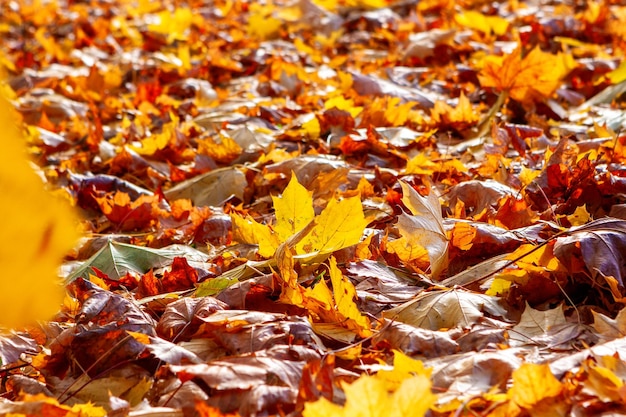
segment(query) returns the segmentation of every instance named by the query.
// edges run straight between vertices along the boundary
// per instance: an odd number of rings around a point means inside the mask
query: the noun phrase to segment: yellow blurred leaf
[[[350,113],[352,117],[356,117],[358,115],[363,111],[363,107],[359,107],[354,105],[354,101],[351,99],[347,99],[342,96],[336,96],[325,101],[324,106],[325,109],[330,109],[335,108],[346,111]]]
[[[177,40],[186,40],[188,36],[188,31],[193,21],[193,12],[191,9],[183,7],[176,7],[174,12],[167,10],[157,13],[156,22],[148,25],[148,29],[153,32],[159,33],[168,36],[168,43]]]
[[[509,392],[511,399],[518,405],[524,408],[531,408],[543,400],[560,395],[563,390],[563,384],[555,378],[547,364],[538,364],[524,363],[521,367],[514,371],[512,376],[513,380],[513,385]]]
[[[3,129],[3,150],[0,154],[0,187],[2,198],[0,210],[0,260],[3,268],[0,283],[0,324],[10,327],[17,327],[32,323],[37,320],[48,320],[59,310],[64,298],[64,292],[57,275],[58,268],[65,254],[72,248],[78,237],[74,214],[68,203],[54,197],[45,191],[41,180],[33,170],[28,161],[24,139],[14,124],[14,117],[10,104],[0,97],[0,125]]]
[[[250,15],[248,21],[247,31],[249,35],[262,40],[273,38],[277,36],[282,25],[281,21],[272,15],[274,8],[271,4],[264,6],[257,3],[252,3],[250,10]]]
[[[585,205],[581,206],[578,206],[575,211],[571,215],[567,215],[567,218],[571,225],[572,226],[579,226],[587,223],[591,221],[591,215],[587,210]]]
[[[477,30],[487,34],[493,33],[497,35],[503,35],[507,30],[509,25],[508,21],[501,17],[497,16],[487,16],[479,12],[470,10],[454,15],[455,20],[458,24],[468,28]]]
[[[410,358],[399,350],[394,350],[393,368],[390,370],[380,370],[376,375],[377,378],[385,381],[392,391],[398,388],[404,380],[413,376],[420,375],[430,378],[432,371],[431,369],[426,369],[422,361]]]
[[[422,417],[434,403],[436,397],[431,392],[431,383],[428,377],[421,375],[412,376],[404,380],[396,390],[390,393],[390,388],[385,381],[375,376],[364,375],[351,384],[343,384],[346,400],[344,407],[336,405],[324,398],[312,403],[306,403],[303,413],[304,417],[350,416],[369,417]]]
[[[437,164],[431,161],[431,160],[424,152],[420,152],[415,156],[408,161],[404,172],[405,174],[428,175],[432,175],[434,171],[437,167]]]
[[[457,104],[454,108],[443,101],[436,101],[433,108],[431,110],[431,116],[434,122],[439,126],[445,127],[448,126],[461,130],[466,129],[477,123],[480,118],[479,113],[475,111],[470,102],[462,91]]]
[[[221,134],[219,142],[216,141],[210,137],[198,140],[198,153],[209,156],[217,162],[227,164],[232,162],[241,155],[242,149],[236,141],[229,137]]]
[[[605,76],[612,84],[618,84],[626,80],[626,62],[622,62],[619,66],[619,67],[612,71],[608,72]]]

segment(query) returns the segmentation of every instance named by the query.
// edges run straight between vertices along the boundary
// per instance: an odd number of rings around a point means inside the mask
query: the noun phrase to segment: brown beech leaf
[[[581,326],[577,323],[568,322],[565,317],[562,306],[558,306],[553,309],[542,311],[534,309],[527,304],[519,323],[512,328],[509,332],[509,344],[512,346],[529,345],[536,345],[552,347],[564,346],[569,342],[577,340],[582,330]]]
[[[379,347],[386,347],[399,350],[410,356],[419,355],[427,358],[451,355],[459,351],[459,345],[453,340],[448,332],[431,330],[417,327],[404,323],[392,322],[386,320],[383,326],[383,330],[376,334],[372,340],[373,345]]]
[[[217,169],[182,182],[164,192],[165,196],[170,200],[185,199],[189,199],[193,202],[195,206],[221,206],[229,199],[234,196],[242,201],[246,182],[245,174],[240,169],[233,167]]]
[[[231,412],[237,410],[242,414],[248,415],[263,412],[275,412],[276,407],[280,405],[283,410],[288,406],[294,407],[297,399],[302,372],[307,362],[322,358],[317,352],[302,346],[293,346],[277,345],[272,348],[251,354],[222,359],[203,364],[176,366],[170,366],[171,370],[183,381],[196,379],[202,381],[211,391],[211,398],[208,403],[219,408],[224,412]]]

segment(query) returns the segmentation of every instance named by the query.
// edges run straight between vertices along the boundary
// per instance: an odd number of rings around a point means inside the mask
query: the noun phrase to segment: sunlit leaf
[[[276,222],[274,229],[281,241],[285,241],[290,237],[304,228],[314,217],[312,194],[298,182],[297,177],[293,174],[289,183],[280,197],[272,197],[273,204],[276,216]]]
[[[249,216],[243,217],[236,213],[231,213],[231,219],[233,226],[233,238],[236,242],[259,245],[259,255],[268,258],[273,256],[280,243],[277,235],[266,225],[258,222]]]
[[[458,327],[467,327],[474,324],[487,312],[492,315],[505,317],[507,313],[506,309],[501,305],[499,298],[456,289],[451,290],[439,290],[420,294],[414,299],[399,306],[384,312],[384,317],[406,323],[414,326],[432,330],[448,329]]]
[[[355,302],[356,296],[356,291],[353,284],[344,276],[338,268],[335,258],[331,257],[329,261],[330,265],[330,276],[333,287],[333,294],[339,314],[344,317],[346,321],[342,323],[342,325],[354,330],[363,337],[371,335],[369,319],[360,312]]]
[[[332,198],[326,207],[316,219],[316,224],[312,231],[305,237],[301,241],[296,247],[297,253],[302,254],[318,253],[325,254],[357,244],[361,239],[364,229],[368,222],[365,218],[363,213],[363,209],[360,198],[357,196],[339,200]]]
[[[542,99],[549,98],[561,84],[562,80],[574,66],[571,56],[560,53],[555,55],[544,52],[537,47],[531,50],[527,55],[523,56],[520,47],[503,58],[494,56],[486,58],[483,70],[478,76],[482,87],[492,87],[501,92],[507,92],[513,99],[523,102],[531,101],[535,98]],[[546,68],[551,68],[547,72]]]

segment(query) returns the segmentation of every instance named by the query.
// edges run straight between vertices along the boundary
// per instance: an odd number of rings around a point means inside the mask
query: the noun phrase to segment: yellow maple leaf
[[[442,101],[436,101],[433,108],[431,110],[431,116],[433,120],[438,126],[443,127],[449,126],[461,131],[477,123],[480,118],[478,113],[473,108],[469,100],[462,91],[455,108]]]
[[[343,317],[344,321],[341,324],[349,329],[353,330],[362,337],[368,337],[371,333],[369,319],[360,312],[354,300],[356,299],[356,290],[354,286],[342,273],[339,269],[335,257],[330,257],[330,276],[333,287],[333,294],[339,315]]]
[[[221,134],[219,143],[210,137],[203,139],[198,139],[198,153],[209,156],[217,162],[227,164],[233,162],[236,158],[240,156],[243,151],[241,147],[236,141],[229,137]]]
[[[431,161],[431,158],[422,151],[415,156],[410,159],[407,163],[404,173],[406,174],[427,175],[432,175],[434,171],[437,167],[437,164]]]
[[[299,183],[293,172],[291,179],[281,196],[276,197],[272,197],[273,204],[276,215],[276,222],[274,229],[281,241],[285,241],[290,237],[304,228],[315,216],[313,205],[312,193]]]
[[[403,380],[397,389],[390,393],[391,388],[386,381],[375,376],[364,375],[351,384],[343,384],[346,400],[345,405],[341,407],[323,398],[315,402],[306,403],[303,413],[304,417],[338,416],[381,417],[422,417],[434,403],[435,397],[431,390],[431,383],[428,377],[424,375],[416,375]]]
[[[175,141],[176,133],[176,129],[178,125],[179,118],[170,113],[172,121],[164,125],[161,132],[153,134],[150,136],[145,138],[140,141],[141,146],[130,145],[130,148],[139,154],[149,156],[154,154],[159,151],[164,149]]]
[[[560,53],[556,55],[544,52],[538,47],[530,51],[526,56],[522,56],[521,48],[519,47],[506,57],[492,56],[485,58],[483,70],[478,76],[480,82],[483,87],[491,87],[501,92],[507,92],[514,99],[521,102],[527,102],[536,99],[542,99],[550,97],[561,84],[562,79],[568,74],[575,64],[571,55]]]
[[[64,298],[64,291],[58,280],[57,270],[63,257],[72,247],[78,237],[74,214],[68,204],[46,192],[40,179],[29,164],[27,157],[25,142],[14,123],[14,117],[9,103],[0,96],[0,125],[3,129],[3,150],[0,154],[0,188],[2,196],[0,207],[0,260],[3,268],[0,283],[0,323],[10,327],[16,327],[51,318],[59,310]]]
[[[425,369],[423,362],[409,357],[400,351],[395,349],[394,352],[393,368],[390,370],[383,369],[376,374],[377,378],[381,379],[387,382],[388,386],[393,390],[397,389],[405,379],[415,375],[422,375],[428,377],[432,374],[432,369]]]
[[[273,256],[280,244],[277,235],[267,225],[259,223],[249,216],[243,217],[236,213],[231,213],[231,218],[233,234],[233,240],[241,243],[254,244],[258,244],[259,248],[258,251],[259,255],[268,258]]]
[[[359,243],[365,227],[368,223],[364,216],[362,205],[359,195],[339,200],[332,198],[326,207],[316,219],[317,223],[313,229],[296,247],[297,254],[326,254]]]
[[[325,255],[358,243],[368,222],[365,218],[359,196],[352,197],[339,200],[332,198],[319,216],[313,217],[312,198],[308,191],[298,183],[297,179],[294,175],[282,196],[273,198],[277,220],[275,228],[257,222],[249,216],[245,218],[235,213],[231,214],[231,220],[233,224],[233,240],[242,243],[259,244],[259,254],[264,257],[272,257],[281,243],[286,243],[288,239],[298,235],[296,241],[291,244],[289,250],[294,249],[296,254],[314,256]],[[304,227],[310,224],[309,228]]]

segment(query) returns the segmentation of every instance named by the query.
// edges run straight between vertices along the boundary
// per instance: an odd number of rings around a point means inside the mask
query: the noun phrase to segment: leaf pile
[[[37,172],[52,192],[71,201],[81,215],[82,240],[65,258],[62,270],[68,293],[53,321],[5,332],[0,336],[1,414],[73,416],[127,415],[244,416],[253,415],[492,416],[591,415],[626,413],[626,309],[626,141],[624,119],[626,8],[616,1],[537,1],[519,2],[362,0],[180,1],[111,0],[104,2],[26,0],[0,3],[0,91],[12,103]],[[48,293],[38,274],[24,274],[35,250],[46,260],[48,251],[46,232],[71,230],[64,221],[41,216],[44,197],[13,190],[35,187],[18,149],[4,149],[0,180],[5,196],[33,211],[5,210],[8,230],[24,222],[24,237],[8,236],[2,244],[5,298],[18,291],[39,297]],[[2,322],[20,326],[19,312]],[[17,246],[25,252],[12,260]]]

